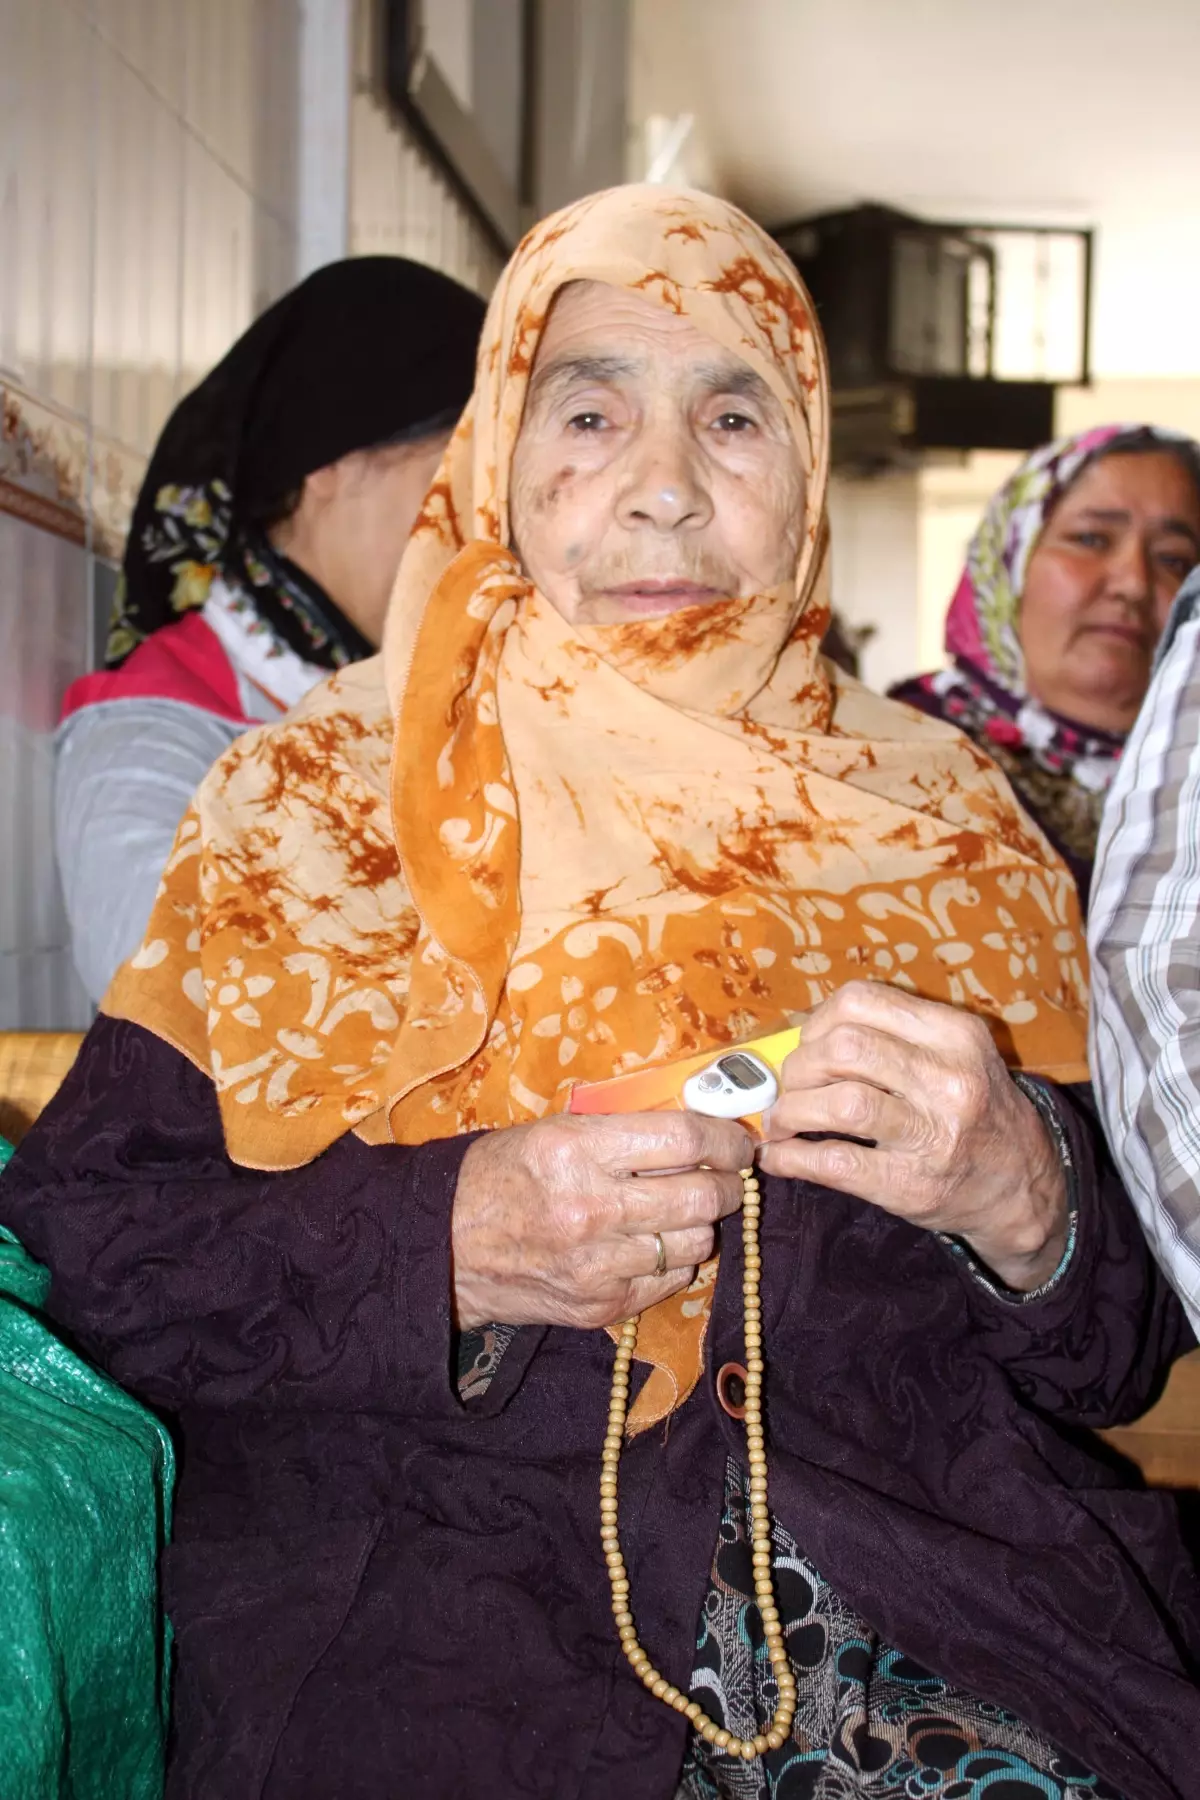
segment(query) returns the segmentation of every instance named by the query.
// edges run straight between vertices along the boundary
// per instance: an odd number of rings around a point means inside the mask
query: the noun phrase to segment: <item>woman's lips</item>
[[[1124,643],[1143,649],[1149,649],[1149,640],[1144,628],[1119,622],[1094,622],[1083,627],[1084,633],[1117,639]]]
[[[605,593],[629,612],[643,616],[665,615],[688,607],[706,604],[725,596],[721,590],[684,581],[657,581],[645,580],[607,589]]]

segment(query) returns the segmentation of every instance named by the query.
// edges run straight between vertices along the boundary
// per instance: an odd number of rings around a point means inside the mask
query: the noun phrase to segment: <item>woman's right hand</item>
[[[634,1315],[689,1284],[698,1266],[713,1253],[716,1221],[740,1207],[743,1188],[737,1172],[753,1162],[754,1142],[742,1125],[684,1111],[617,1115],[562,1116],[487,1133],[471,1145],[462,1163],[452,1217],[453,1290],[459,1329],[494,1321],[600,1327]],[[656,1232],[662,1234],[667,1272],[656,1276]]]

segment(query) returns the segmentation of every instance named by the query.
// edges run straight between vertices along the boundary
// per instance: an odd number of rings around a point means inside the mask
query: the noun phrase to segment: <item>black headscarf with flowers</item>
[[[218,572],[237,584],[277,635],[310,664],[332,670],[372,653],[372,647],[315,582],[271,545],[266,527],[284,514],[308,474],[354,451],[423,437],[451,426],[470,396],[485,302],[454,280],[426,266],[389,255],[335,262],[315,272],[261,315],[199,386],[179,403],[159,438],[136,504],[108,637],[105,666],[117,669],[141,641],[203,603]]]

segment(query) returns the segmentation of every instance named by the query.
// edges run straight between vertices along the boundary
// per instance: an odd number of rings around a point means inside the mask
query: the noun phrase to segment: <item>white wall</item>
[[[862,653],[862,677],[877,690],[914,672],[913,660],[917,604],[919,476],[912,472],[896,472],[865,480],[848,480],[835,476],[830,483],[829,502],[832,538],[832,593],[835,606],[849,625],[873,624],[877,631]]]
[[[333,0],[0,0],[0,495],[0,1028],[69,1028],[87,1023],[91,1011],[71,968],[51,843],[50,806],[51,739],[65,685],[92,666],[94,597],[117,557],[148,454],[173,404],[219,359],[260,309],[294,283],[303,261],[300,227],[312,218],[300,173],[302,8],[334,17]],[[351,133],[346,231],[351,249],[410,253],[486,290],[499,261],[452,191],[372,97],[370,0],[355,0],[355,93],[352,108],[324,108],[324,130],[340,111]],[[321,203],[337,249],[336,188]]]
[[[1058,391],[1055,416],[1055,431],[1062,435],[1109,423],[1151,423],[1182,431],[1200,440],[1200,378],[1183,375],[1179,377],[1104,379],[1095,381],[1090,388],[1063,388]],[[1194,319],[1192,334],[1200,349],[1200,329]]]
[[[14,405],[24,393],[52,412],[82,448],[83,487],[69,494],[105,548],[116,550],[145,457],[170,406],[216,359],[254,313],[292,280],[295,256],[296,0],[0,0],[0,369]]]
[[[50,741],[63,688],[91,665],[95,553],[117,556],[147,455],[169,410],[264,305],[292,281],[295,256],[296,14],[293,0],[0,0],[0,383],[5,415],[0,461],[0,1027],[67,1027],[86,1023],[90,1010],[71,969],[50,842]]]

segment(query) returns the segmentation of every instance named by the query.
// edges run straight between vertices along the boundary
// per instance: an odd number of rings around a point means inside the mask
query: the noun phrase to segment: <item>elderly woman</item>
[[[1155,648],[1177,589],[1200,555],[1200,445],[1175,433],[1151,427],[1110,426],[1053,443],[1033,453],[994,497],[970,545],[965,570],[947,616],[945,646],[953,666],[896,685],[889,695],[960,727],[1000,764],[1026,808],[1070,866],[1086,908],[1105,794],[1147,688]]]
[[[395,570],[454,424],[470,393],[484,302],[442,273],[402,258],[377,255],[337,262],[318,270],[259,317],[197,389],[181,400],[161,434],[135,508],[102,672],[76,681],[67,692],[56,747],[56,840],[76,965],[93,1000],[100,1000],[117,968],[139,945],[181,816],[208,768],[248,725],[277,718],[330,673],[377,650]]]
[[[991,764],[956,732],[835,678],[815,653],[826,623],[827,370],[807,299],[785,257],[735,209],[708,197],[632,187],[578,202],[528,235],[492,300],[475,392],[400,569],[381,658],[335,676],[289,721],[241,738],[207,779],[181,830],[143,946],[115,983],[70,1079],[18,1154],[5,1198],[12,1225],[52,1268],[55,1311],[121,1381],[177,1418],[186,1453],[165,1591],[178,1645],[172,1796],[511,1797],[904,1796],[1180,1800],[1196,1772],[1200,1596],[1167,1497],[1125,1490],[1078,1428],[1138,1413],[1185,1333],[1073,1082],[1084,1077],[1083,957],[1074,887]],[[679,1112],[564,1114],[570,1087],[743,1039],[806,1015],[758,1150],[740,1123]]]

